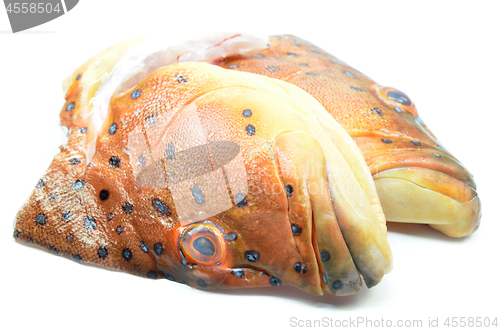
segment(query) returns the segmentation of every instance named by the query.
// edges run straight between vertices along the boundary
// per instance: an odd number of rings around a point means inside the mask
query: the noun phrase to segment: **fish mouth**
[[[373,176],[377,190],[387,221],[409,223],[425,223],[451,237],[463,237],[476,231],[479,225],[480,218],[481,204],[474,186],[443,172],[428,168],[413,166],[388,169],[377,173]]]
[[[432,227],[451,237],[462,237],[472,233],[478,228],[480,219],[481,206],[473,177],[457,159],[435,141],[419,140],[413,140],[409,138],[388,139],[380,136],[361,136],[354,139],[362,151],[375,183],[381,204],[387,221],[392,222],[428,224]]]

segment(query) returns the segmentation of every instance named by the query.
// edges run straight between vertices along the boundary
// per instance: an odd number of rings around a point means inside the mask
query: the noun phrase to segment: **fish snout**
[[[474,232],[479,225],[481,206],[476,190],[470,185],[447,174],[432,169],[415,167],[403,167],[386,170],[373,176],[381,202],[388,221],[408,223],[425,223],[451,237],[462,237]]]
[[[425,223],[451,237],[462,237],[472,233],[479,227],[481,205],[472,177],[466,176],[461,180],[447,173],[432,169],[416,166],[407,166],[403,165],[374,174],[375,183],[387,221],[409,223]]]
[[[366,160],[372,174],[387,221],[394,222],[427,224],[451,237],[462,237],[472,233],[477,229],[480,220],[481,204],[476,189],[476,185],[472,176],[461,163],[441,146],[409,139],[397,139],[383,138],[378,137],[357,137],[356,141],[363,151]]]

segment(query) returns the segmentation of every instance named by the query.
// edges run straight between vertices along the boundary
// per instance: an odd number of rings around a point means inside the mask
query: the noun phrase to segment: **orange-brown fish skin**
[[[228,210],[195,222],[195,226],[214,229],[221,246],[222,257],[216,266],[198,263],[182,251],[180,239],[191,225],[181,224],[170,189],[163,185],[150,187],[137,184],[135,171],[140,150],[127,146],[135,130],[145,136],[150,116],[161,115],[173,116],[171,110],[181,106],[197,92],[181,84],[185,78],[203,80],[196,72],[182,72],[182,78],[177,77],[175,66],[162,69],[152,74],[135,88],[113,98],[110,104],[110,111],[96,142],[96,153],[90,164],[86,163],[88,134],[85,126],[88,122],[87,104],[100,84],[91,77],[84,77],[93,71],[105,76],[117,61],[106,62],[102,68],[91,60],[73,74],[66,93],[67,101],[61,113],[61,123],[70,128],[69,141],[61,150],[18,215],[14,235],[18,240],[42,246],[54,253],[85,263],[96,264],[150,278],[165,278],[202,288],[225,288],[251,286],[293,285],[317,295],[325,291],[343,295],[358,291],[360,282],[353,282],[348,292],[343,293],[325,282],[324,270],[319,260],[320,253],[313,240],[319,236],[307,222],[301,223],[303,233],[298,240],[290,230],[290,221],[300,222],[311,215],[314,208],[322,210],[333,201],[326,199],[314,206],[298,204],[297,215],[290,214],[288,203],[298,197],[288,195],[283,183],[299,184],[296,177],[286,178],[288,163],[270,145],[259,150],[259,155],[252,158],[247,194],[243,203],[236,203]],[[362,150],[376,181],[381,182],[394,179],[383,177],[400,175],[455,201],[470,205],[470,216],[460,228],[455,224],[431,224],[448,235],[463,236],[477,228],[480,206],[472,177],[453,156],[441,148],[432,134],[419,119],[413,104],[396,106],[381,94],[392,91],[379,86],[363,75],[317,48],[296,37],[272,37],[272,46],[254,58],[229,58],[217,64],[228,69],[254,72],[290,82],[302,88],[318,99],[333,116],[348,130]],[[241,128],[248,124],[241,115],[242,106],[224,104],[222,97],[220,101],[204,104],[205,120]],[[256,145],[245,138],[225,137],[226,131],[221,130],[219,140],[238,141],[244,152],[254,153]],[[343,241],[342,234],[331,232],[333,248],[341,256],[350,255],[335,245]],[[281,123],[261,120],[254,114],[252,120],[262,125],[258,129],[271,128]],[[373,278],[364,277],[369,288],[381,280],[379,275]],[[127,48],[111,48],[100,55],[106,60],[106,52],[123,53]],[[245,257],[248,252],[258,252],[258,264]],[[164,91],[169,91],[169,98],[165,98]],[[317,151],[311,155],[321,158]],[[393,193],[383,191],[391,198]]]
[[[138,185],[135,179],[133,158],[142,150],[129,150],[127,145],[136,129],[145,136],[148,129],[144,125],[152,115],[174,116],[173,111],[198,92],[188,84],[182,85],[176,80],[175,67],[168,67],[149,76],[134,89],[112,99],[109,113],[97,142],[95,156],[88,165],[85,161],[87,127],[80,127],[79,108],[61,111],[63,118],[71,115],[75,120],[68,119],[70,127],[68,144],[63,146],[27,202],[17,215],[14,235],[17,240],[41,246],[56,254],[84,263],[95,264],[149,278],[165,278],[200,288],[227,288],[257,286],[295,285],[317,296],[330,289],[321,281],[315,254],[308,262],[298,253],[288,217],[288,198],[280,179],[280,172],[275,163],[269,163],[274,157],[272,146],[267,146],[256,155],[248,166],[253,171],[248,176],[248,191],[244,201],[221,213],[193,224],[215,226],[223,237],[224,256],[217,265],[202,265],[183,253],[180,247],[180,236],[189,225],[180,223],[170,189],[162,185],[150,188]],[[245,116],[233,117],[234,112],[241,113],[241,105],[232,110],[217,102],[205,104],[198,112],[210,114],[217,112],[223,123],[238,123],[238,127],[245,128]],[[230,141],[238,140],[245,153],[255,153],[255,146],[243,129],[241,133],[229,131],[218,132],[219,139],[224,140],[223,134],[233,134],[242,138],[226,137]],[[305,227],[303,247],[313,248],[311,232],[307,237]],[[72,96],[81,77],[76,76],[67,95]],[[190,80],[201,79],[196,72],[182,72]],[[163,98],[163,91],[172,91],[180,98]],[[247,252],[258,252],[257,262],[246,257]],[[251,123],[259,123],[259,116],[254,112]],[[136,90],[141,91],[139,98],[133,94]],[[259,129],[265,130],[265,122]]]
[[[472,176],[457,159],[441,146],[436,138],[419,117],[415,106],[407,96],[394,89],[380,86],[369,78],[321,49],[295,36],[271,36],[271,46],[253,57],[231,57],[223,60],[217,64],[225,68],[255,73],[283,80],[298,86],[316,98],[347,131],[353,138],[362,151],[377,184],[377,175],[385,171],[402,167],[419,168],[420,178],[427,178],[425,189],[438,192],[451,198],[448,202],[453,205],[450,209],[462,209],[457,215],[450,213],[439,219],[428,219],[429,215],[405,214],[403,208],[395,210],[381,198],[387,221],[426,223],[452,237],[462,237],[475,231],[479,226],[481,210],[481,204],[476,192],[476,186]],[[414,200],[401,198],[397,203],[401,206],[407,205],[407,209],[413,211],[418,208]],[[464,190],[462,197],[454,204],[454,192]],[[433,203],[434,195],[421,201],[428,207]],[[422,181],[414,181],[408,184],[410,190],[413,185],[421,185]],[[389,200],[393,201],[397,195],[386,192]],[[392,99],[387,96],[392,93]],[[402,96],[407,99],[397,99]]]

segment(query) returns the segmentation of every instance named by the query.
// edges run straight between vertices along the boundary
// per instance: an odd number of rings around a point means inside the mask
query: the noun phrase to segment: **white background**
[[[258,1],[114,1],[82,0],[73,10],[58,19],[22,33],[12,35],[5,10],[0,9],[0,131],[1,138],[0,299],[0,330],[188,330],[235,329],[284,330],[292,328],[290,318],[306,319],[331,318],[337,319],[364,318],[379,320],[421,319],[426,327],[429,318],[439,317],[441,327],[446,317],[499,317],[499,216],[495,209],[500,203],[499,182],[500,42],[500,1]],[[15,215],[64,142],[57,115],[64,104],[61,81],[87,59],[111,44],[135,35],[159,31],[178,38],[206,31],[238,31],[272,34],[290,33],[311,41],[379,82],[405,91],[417,105],[421,117],[445,146],[474,174],[483,206],[482,224],[476,233],[465,239],[451,239],[423,225],[407,226],[389,226],[389,239],[394,255],[394,268],[378,286],[349,297],[313,296],[291,287],[213,291],[203,291],[165,280],[154,281],[104,269],[84,266],[35,248],[15,243],[12,234]]]

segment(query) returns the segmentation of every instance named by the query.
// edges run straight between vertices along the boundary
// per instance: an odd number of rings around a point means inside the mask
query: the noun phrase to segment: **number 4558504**
[[[54,6],[50,3],[9,3],[6,9],[8,13],[50,13],[55,12],[60,13],[62,10],[59,3]]]
[[[490,319],[489,317],[453,317],[449,317],[445,319],[444,325],[448,327],[490,327],[490,326],[494,327],[498,327],[498,323],[496,317]]]

